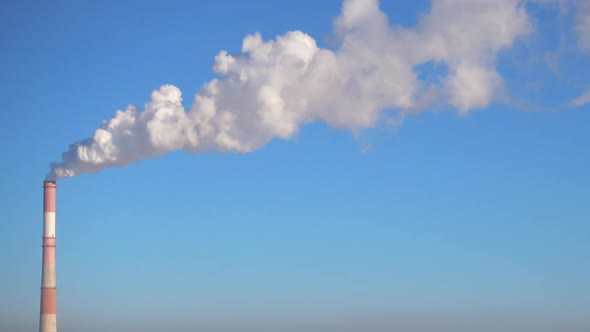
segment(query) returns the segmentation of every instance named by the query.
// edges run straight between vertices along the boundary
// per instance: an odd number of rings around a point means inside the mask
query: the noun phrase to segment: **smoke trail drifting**
[[[525,10],[518,0],[434,0],[430,12],[421,17],[416,27],[411,29],[390,24],[387,17],[379,8],[379,0],[345,0],[340,15],[334,21],[334,34],[340,43],[336,50],[318,48],[315,40],[304,32],[292,31],[267,42],[258,33],[244,37],[241,55],[231,55],[223,51],[216,56],[213,68],[218,77],[207,83],[196,95],[190,109],[183,109],[181,90],[171,85],[165,85],[151,94],[151,99],[142,110],[134,106],[118,112],[89,138],[73,144],[62,156],[62,162],[52,164],[48,179],[55,179],[100,171],[105,168],[124,165],[146,158],[157,157],[175,149],[197,153],[205,150],[249,152],[259,148],[275,138],[290,139],[304,123],[323,121],[333,127],[355,131],[374,126],[383,116],[384,109],[404,114],[417,111],[434,103],[451,105],[462,112],[485,107],[502,93],[503,80],[496,69],[495,60],[497,53],[531,31],[531,25]],[[422,64],[442,68],[435,78],[421,75]]]

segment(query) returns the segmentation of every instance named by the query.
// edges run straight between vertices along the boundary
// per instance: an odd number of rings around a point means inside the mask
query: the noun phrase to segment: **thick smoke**
[[[207,83],[196,95],[189,110],[183,107],[181,91],[175,86],[165,85],[152,93],[151,99],[142,110],[134,106],[118,112],[98,129],[91,138],[72,144],[59,163],[52,164],[48,178],[55,179],[100,171],[105,168],[129,164],[144,158],[153,158],[177,149],[197,153],[208,150],[247,153],[263,146],[274,138],[288,139],[294,136],[303,124],[322,120],[332,127],[355,131],[373,127],[388,114],[395,113],[402,115],[419,111],[435,103],[451,106],[462,112],[483,108],[502,95],[503,81],[495,65],[497,53],[531,31],[531,24],[525,10],[517,0],[435,0],[429,12],[422,16],[415,28],[405,28],[390,24],[387,17],[379,8],[379,0],[346,0],[334,24],[334,36],[340,45],[335,49],[320,49],[313,38],[299,30],[265,41],[258,33],[244,37],[241,55],[231,55],[223,51],[216,56],[213,68],[218,77]]]

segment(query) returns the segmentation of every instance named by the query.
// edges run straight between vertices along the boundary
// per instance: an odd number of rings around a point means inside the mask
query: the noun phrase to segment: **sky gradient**
[[[259,149],[247,154],[210,151],[198,155],[176,150],[160,157],[58,181],[57,193],[57,250],[58,328],[61,332],[120,331],[306,331],[503,332],[588,331],[590,327],[590,265],[587,258],[590,248],[590,127],[589,100],[590,48],[583,37],[590,13],[584,2],[547,0],[522,2],[530,23],[530,31],[496,54],[494,67],[503,78],[503,88],[485,106],[466,112],[443,100],[419,111],[409,110],[394,124],[384,120],[358,131],[341,130],[320,121],[305,125],[289,139],[274,139]],[[91,136],[101,123],[131,104],[142,107],[162,84],[172,84],[184,91],[184,106],[189,109],[195,92],[217,75],[211,71],[220,50],[239,55],[243,37],[258,32],[267,40],[297,29],[312,36],[321,48],[337,49],[332,23],[341,11],[342,1],[260,1],[156,1],[56,2],[6,1],[0,4],[0,91],[4,106],[0,114],[0,149],[2,153],[0,197],[5,215],[0,225],[0,332],[37,330],[41,271],[42,183],[50,165],[72,143]],[[382,1],[381,8],[392,25],[413,28],[431,7],[430,1]],[[432,77],[447,76],[445,64],[424,63],[420,72]]]

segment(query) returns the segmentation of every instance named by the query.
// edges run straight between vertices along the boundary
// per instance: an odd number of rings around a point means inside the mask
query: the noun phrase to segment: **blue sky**
[[[275,138],[249,153],[219,153],[215,147],[197,154],[180,151],[58,181],[57,212],[58,324],[60,331],[362,331],[581,331],[590,329],[590,265],[586,260],[590,247],[590,151],[589,105],[570,106],[587,91],[590,56],[577,32],[583,21],[584,5],[566,1],[564,6],[531,2],[525,5],[530,30],[496,52],[494,67],[504,83],[483,106],[463,111],[445,96],[424,108],[388,109],[379,120],[352,132],[332,122],[331,113],[321,113],[313,123],[305,123],[288,139]],[[0,150],[2,154],[0,198],[5,216],[0,226],[3,239],[0,244],[0,331],[34,330],[38,323],[42,219],[42,182],[50,165],[74,142],[91,137],[100,124],[131,103],[143,109],[152,92],[169,83],[183,91],[183,106],[190,109],[194,94],[212,78],[224,75],[211,71],[220,50],[239,55],[244,36],[259,32],[265,41],[292,30],[305,31],[322,48],[338,50],[331,23],[341,13],[342,1],[264,1],[74,2],[3,2],[0,6],[0,90],[4,108],[0,114]],[[382,1],[381,8],[392,24],[411,29],[431,6],[430,1]],[[445,80],[449,70],[445,61],[421,65],[432,80]],[[389,114],[404,119],[391,126],[384,117]]]

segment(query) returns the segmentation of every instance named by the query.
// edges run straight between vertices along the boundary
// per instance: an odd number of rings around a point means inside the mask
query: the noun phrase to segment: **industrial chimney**
[[[56,196],[56,181],[44,181],[43,190],[44,188],[44,214],[43,247],[42,275],[41,290],[40,320],[39,327],[39,332],[56,332],[56,282],[55,259],[55,218]]]

